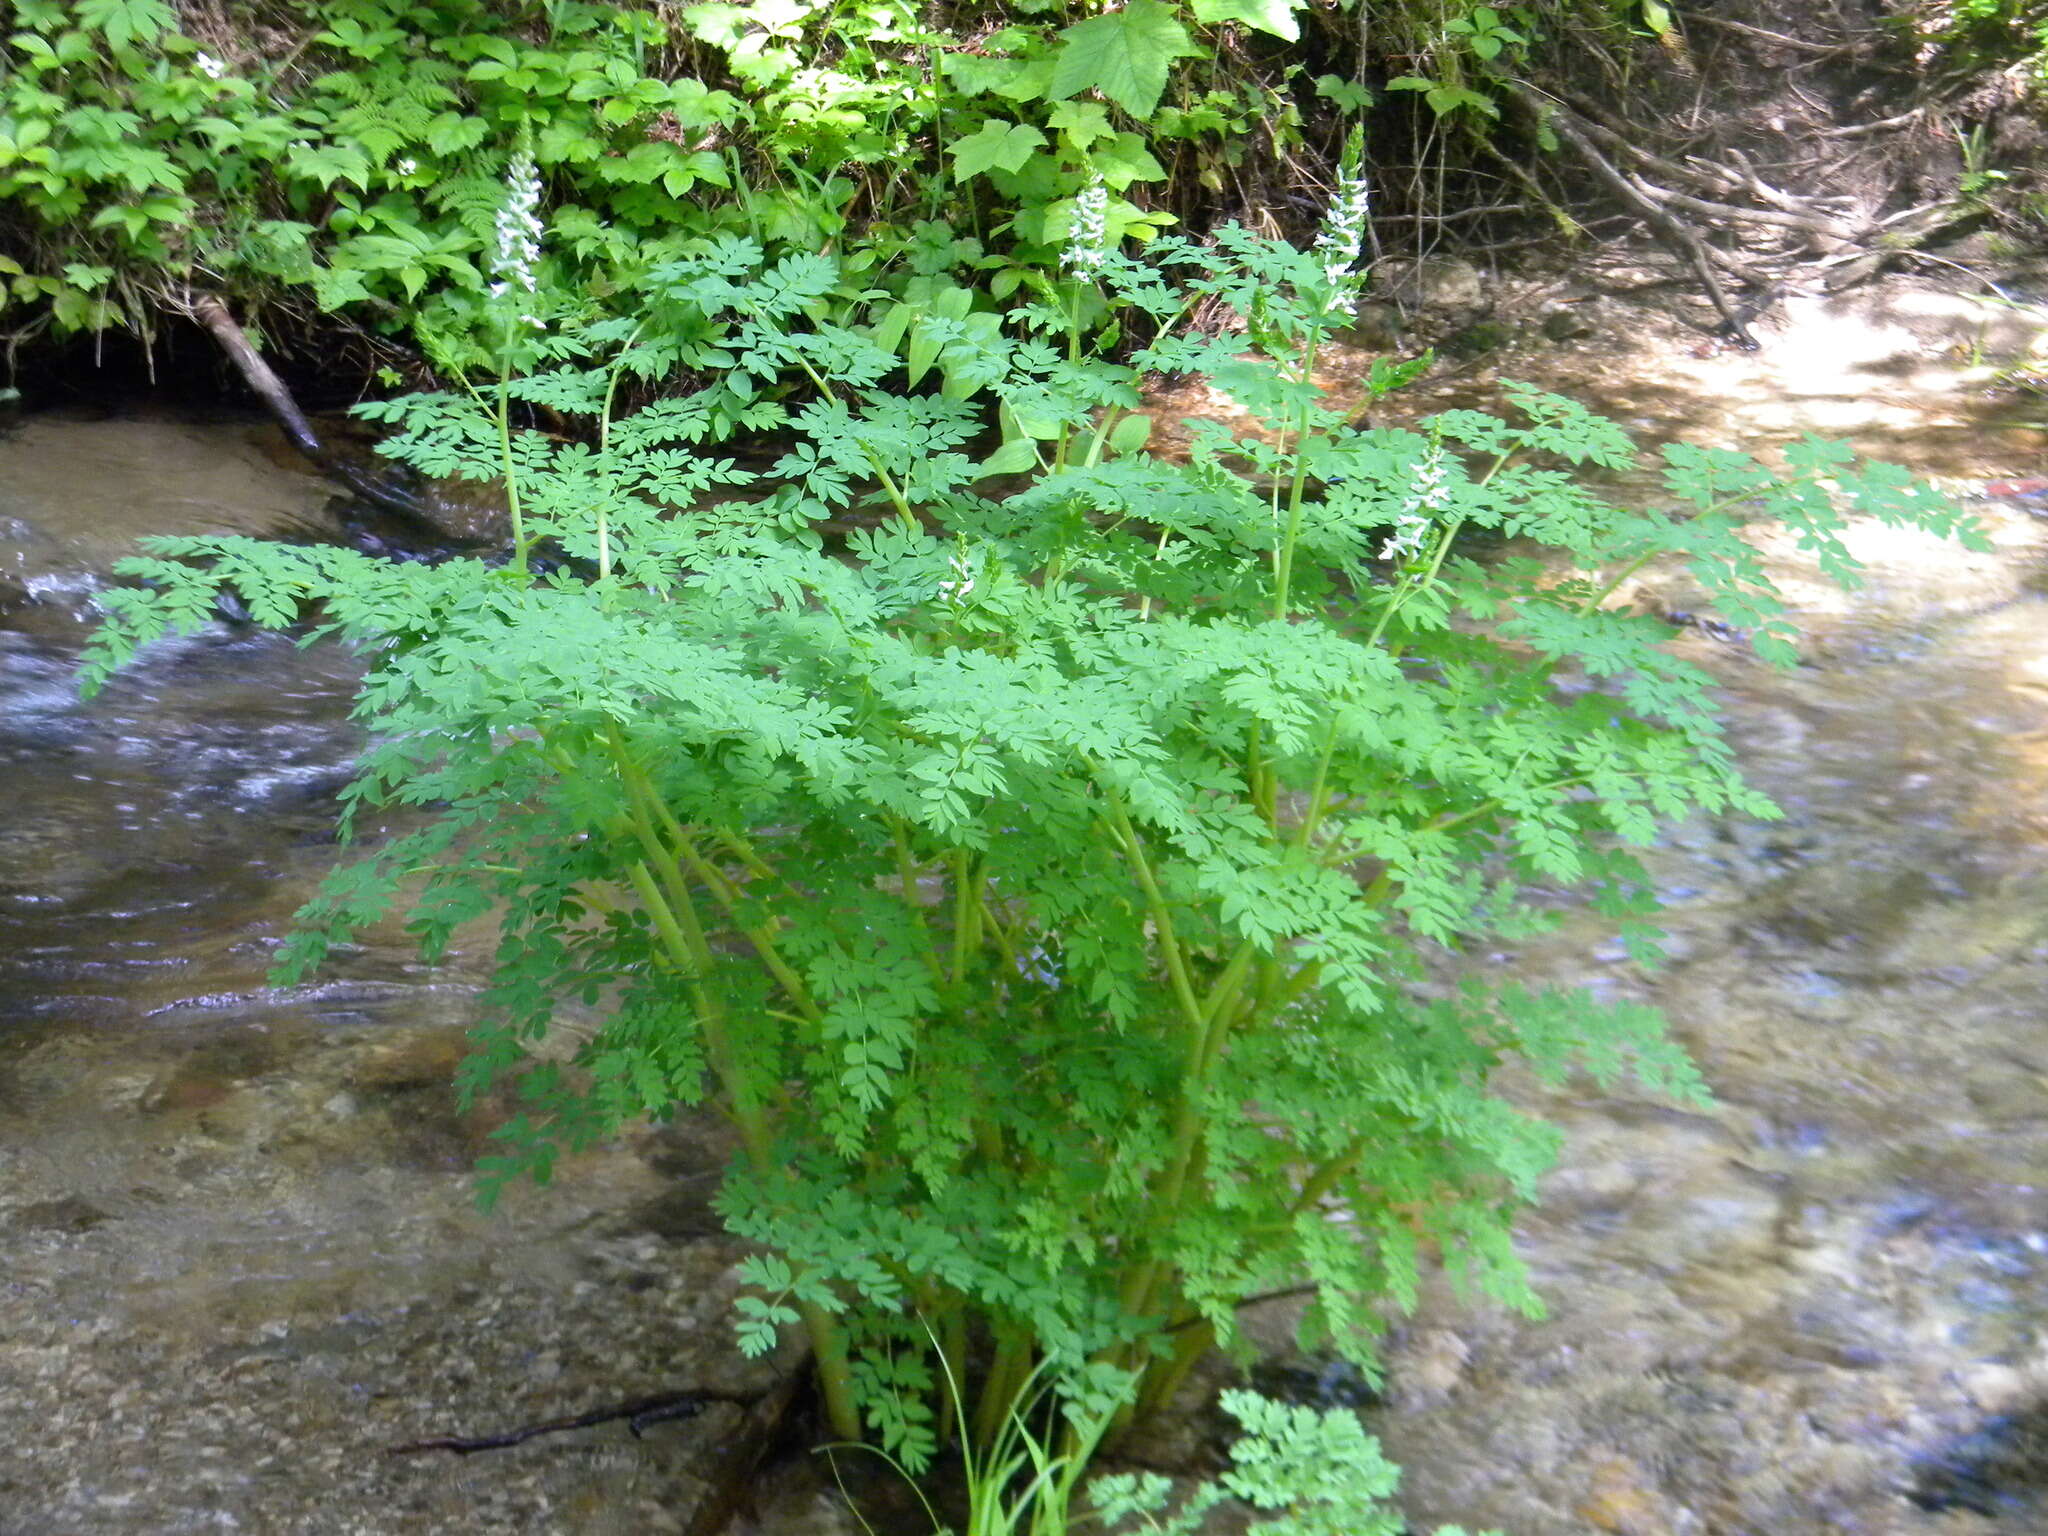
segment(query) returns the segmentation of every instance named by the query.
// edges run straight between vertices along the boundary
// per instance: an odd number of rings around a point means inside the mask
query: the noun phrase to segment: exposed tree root
[[[1625,202],[1637,210],[1661,240],[1692,266],[1707,296],[1721,316],[1723,332],[1746,350],[1755,350],[1758,345],[1720,282],[1714,263],[1696,232],[1660,201],[1644,191],[1609,160],[1579,126],[1583,121],[1560,103],[1543,99],[1531,88],[1518,81],[1506,81],[1507,92],[1549,130]]]

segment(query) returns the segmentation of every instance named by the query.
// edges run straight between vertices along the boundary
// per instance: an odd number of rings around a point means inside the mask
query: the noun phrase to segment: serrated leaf
[[[1097,140],[1114,136],[1116,131],[1110,124],[1106,110],[1100,103],[1089,101],[1060,101],[1053,106],[1048,119],[1049,126],[1077,150],[1085,151]]]
[[[951,144],[947,151],[954,160],[955,181],[996,169],[1014,172],[1020,171],[1033,153],[1048,142],[1044,134],[1034,126],[991,119],[984,122],[975,134]]]
[[[1061,32],[1062,45],[1054,63],[1049,95],[1062,100],[1093,88],[1136,118],[1150,118],[1164,92],[1174,60],[1201,55],[1170,7],[1159,0],[1131,0],[1124,8],[1074,24]]]

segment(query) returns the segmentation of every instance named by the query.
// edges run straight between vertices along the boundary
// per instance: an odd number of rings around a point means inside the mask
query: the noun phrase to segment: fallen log
[[[418,501],[380,485],[358,467],[329,449],[284,384],[219,298],[208,293],[189,297],[186,307],[193,318],[209,333],[254,394],[260,399],[295,448],[322,473],[372,505],[415,521],[428,521]]]

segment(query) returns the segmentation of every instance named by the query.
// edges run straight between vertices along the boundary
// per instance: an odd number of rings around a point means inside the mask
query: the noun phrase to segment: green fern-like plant
[[[1662,623],[1612,605],[1629,571],[1679,557],[1769,660],[1789,658],[1787,621],[1741,525],[1780,520],[1847,580],[1849,515],[1969,535],[1958,513],[1896,471],[1809,440],[1780,477],[1733,452],[1666,450],[1671,510],[1613,506],[1585,474],[1635,462],[1624,433],[1565,399],[1513,385],[1514,420],[1451,410],[1414,429],[1364,428],[1320,397],[1312,369],[1349,292],[1341,239],[1306,253],[1232,228],[1208,248],[1163,238],[1143,264],[1097,247],[1002,327],[933,314],[921,392],[867,325],[833,320],[838,264],[728,239],[648,273],[634,324],[501,331],[516,352],[501,382],[365,408],[398,430],[387,451],[429,473],[505,479],[519,514],[511,558],[422,565],[230,538],[159,539],[112,594],[85,670],[89,688],[161,633],[205,624],[225,587],[264,625],[314,622],[369,660],[358,711],[373,733],[347,807],[419,806],[429,819],[335,872],[282,958],[290,978],[397,903],[432,958],[463,922],[494,916],[502,936],[464,1091],[512,1082],[525,1107],[482,1168],[487,1192],[639,1117],[709,1105],[739,1133],[719,1208],[758,1247],[738,1325],[750,1351],[799,1326],[810,1337],[833,1427],[922,1467],[940,1442],[948,1380],[967,1396],[967,1435],[991,1445],[1034,1374],[1123,1373],[1135,1412],[1159,1404],[1253,1294],[1308,1286],[1308,1331],[1367,1364],[1383,1302],[1406,1303],[1433,1260],[1509,1306],[1536,1307],[1508,1237],[1557,1140],[1491,1089],[1505,1061],[1700,1099],[1701,1081],[1649,1009],[1503,981],[1440,985],[1438,963],[1478,938],[1540,925],[1537,895],[1578,886],[1653,960],[1652,893],[1627,847],[1688,812],[1774,813],[1739,777],[1704,673],[1661,649]],[[1198,424],[1184,461],[1151,453],[1138,382],[1148,374],[1205,375],[1252,424]],[[604,1006],[605,1022],[569,1062],[533,1050],[565,996]],[[1158,339],[1121,364],[1104,360],[1082,291]],[[619,379],[720,376],[614,420]],[[770,431],[786,444],[772,468],[744,469],[729,442]],[[1188,334],[1177,322],[1193,306],[1236,312],[1241,333]],[[529,404],[588,428],[573,440],[520,425]],[[1481,560],[1472,531],[1512,552]]]

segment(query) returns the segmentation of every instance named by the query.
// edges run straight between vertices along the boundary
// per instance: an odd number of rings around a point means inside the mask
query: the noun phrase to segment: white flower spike
[[[1397,516],[1393,535],[1382,545],[1381,558],[1405,563],[1421,553],[1435,515],[1448,506],[1450,495],[1444,463],[1445,457],[1441,444],[1433,441],[1417,464],[1407,495]]]
[[[974,560],[964,547],[950,558],[949,566],[953,579],[939,582],[938,597],[942,601],[955,606],[963,605],[974,590],[976,569]]]
[[[512,160],[506,173],[507,201],[494,220],[498,247],[490,265],[495,281],[488,290],[495,299],[516,292],[532,296],[537,290],[537,268],[544,230],[537,213],[542,189],[537,166],[531,154],[521,150]],[[539,329],[543,322],[527,312],[520,318]]]
[[[1348,166],[1340,172],[1338,185],[1316,242],[1315,251],[1321,260],[1325,277],[1333,288],[1340,288],[1352,279],[1350,270],[1363,252],[1365,235],[1370,222],[1370,196],[1369,183],[1361,166]]]
[[[1108,188],[1099,175],[1091,175],[1090,179],[1074,197],[1071,210],[1067,245],[1060,257],[1063,270],[1085,279],[1102,269],[1109,253],[1107,226]]]

